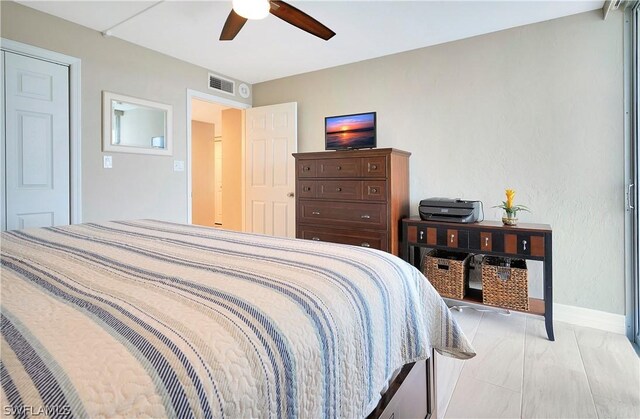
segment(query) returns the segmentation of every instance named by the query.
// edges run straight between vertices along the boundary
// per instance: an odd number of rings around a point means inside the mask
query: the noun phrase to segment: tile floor
[[[503,315],[493,312],[480,312],[465,308],[460,312],[454,311],[454,315],[477,351],[477,357],[467,361],[460,361],[441,356],[437,357],[436,371],[437,377],[438,418],[640,418],[640,359],[625,336],[559,322],[554,323],[556,342],[547,341],[542,318],[519,314]]]

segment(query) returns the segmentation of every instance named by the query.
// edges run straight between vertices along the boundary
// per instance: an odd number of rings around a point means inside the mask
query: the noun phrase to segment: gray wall
[[[214,94],[207,86],[208,70],[115,38],[105,38],[98,32],[34,10],[12,2],[0,1],[1,27],[0,33],[3,38],[22,42],[82,59],[82,201],[84,222],[116,219],[154,218],[182,222],[187,222],[187,172],[173,172],[173,159],[186,161],[186,88]],[[101,92],[104,90],[173,105],[173,156],[153,156],[118,153],[113,153],[113,169],[102,169],[101,132]]]
[[[324,150],[323,117],[330,115],[371,111],[378,111],[378,146],[404,149],[411,152],[411,207],[415,210],[420,199],[432,196],[464,197],[483,200],[487,219],[499,219],[501,212],[490,207],[502,201],[505,187],[517,189],[516,202],[531,206],[533,213],[520,215],[522,222],[550,223],[554,229],[554,302],[616,313],[624,313],[623,187],[623,97],[622,14],[616,12],[606,21],[602,21],[601,10],[413,51],[254,85],[254,106],[298,101],[299,151]],[[532,264],[533,294],[540,294],[540,265]]]

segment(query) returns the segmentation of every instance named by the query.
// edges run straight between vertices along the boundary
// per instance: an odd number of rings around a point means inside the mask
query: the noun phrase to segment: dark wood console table
[[[403,245],[403,259],[420,269],[420,248],[432,248],[498,256],[542,261],[544,265],[543,276],[543,299],[529,298],[529,313],[544,316],[546,329],[549,340],[554,341],[552,306],[552,231],[550,226],[545,224],[520,224],[516,226],[504,226],[500,221],[486,221],[470,224],[451,223],[436,221],[424,221],[417,217],[402,219]],[[462,301],[482,305],[482,290],[472,290]]]

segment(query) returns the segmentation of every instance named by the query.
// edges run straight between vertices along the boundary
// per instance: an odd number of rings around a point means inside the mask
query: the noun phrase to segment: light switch
[[[179,172],[184,171],[185,165],[184,166],[184,161],[176,160],[174,160],[174,171]]]
[[[108,156],[106,155],[104,156],[103,157],[103,167],[106,169],[110,169],[113,167],[112,162],[112,156]]]

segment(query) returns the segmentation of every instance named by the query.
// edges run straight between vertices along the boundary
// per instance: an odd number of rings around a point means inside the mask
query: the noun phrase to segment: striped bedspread
[[[373,411],[391,374],[405,363],[428,358],[432,348],[459,358],[473,357],[474,352],[436,291],[415,268],[395,257],[379,251],[348,246],[246,234],[154,221],[104,223],[7,232],[1,236],[1,352],[0,373],[3,416],[114,417],[214,417],[227,418],[250,417],[359,418]]]

